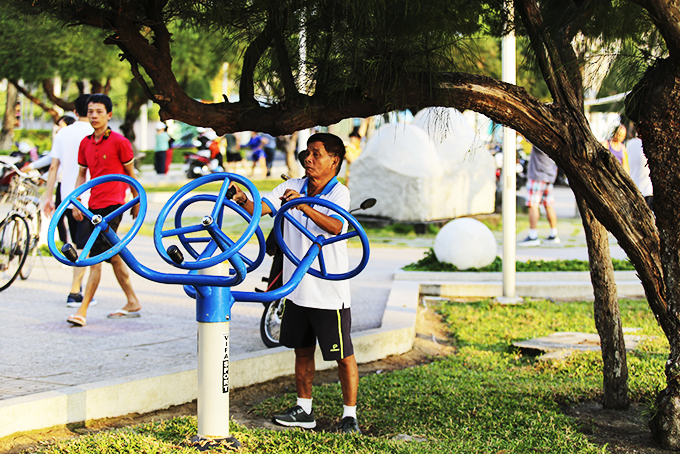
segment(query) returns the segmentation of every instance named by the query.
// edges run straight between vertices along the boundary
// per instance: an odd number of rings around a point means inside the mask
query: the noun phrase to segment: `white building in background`
[[[409,222],[423,222],[449,219],[476,214],[493,213],[495,206],[495,162],[485,145],[460,112],[454,109],[442,108],[432,108],[419,112],[411,123],[389,123],[382,126],[369,138],[361,155],[352,165],[352,171],[349,187],[353,200],[363,200],[371,196],[378,200],[377,206],[367,211],[368,215]]]

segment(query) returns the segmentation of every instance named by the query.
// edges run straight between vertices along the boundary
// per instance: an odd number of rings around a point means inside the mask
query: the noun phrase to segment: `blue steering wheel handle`
[[[265,255],[266,249],[265,245],[266,241],[265,237],[259,225],[254,233],[257,238],[259,246],[259,251],[255,260],[250,260],[239,252],[237,253],[245,263],[247,272],[251,272],[259,267],[263,260]],[[175,221],[177,228],[181,227],[181,218],[186,208],[193,203],[202,202],[209,202],[216,203],[218,196],[213,194],[198,194],[182,201],[178,207],[175,216]],[[178,234],[178,238],[184,247],[194,259],[198,259],[200,255],[198,251],[193,247],[192,243],[205,243],[211,240],[210,236],[198,238],[194,237],[188,237],[184,234]],[[242,207],[230,200],[224,200],[224,206],[236,212],[247,222],[251,222],[252,216]],[[235,269],[230,269],[230,274],[236,274]]]
[[[360,223],[347,211],[330,201],[315,197],[301,197],[290,201],[284,204],[277,213],[274,223],[274,231],[277,242],[286,257],[296,266],[300,265],[301,259],[295,256],[285,242],[283,235],[282,223],[284,219],[288,221],[312,242],[311,248],[317,245],[321,248],[318,258],[320,271],[309,267],[307,272],[315,277],[327,280],[342,280],[351,278],[359,274],[367,265],[370,254],[369,242],[366,234]],[[324,235],[315,236],[288,212],[300,204],[317,205],[328,208],[341,216],[352,226],[355,230],[328,237]],[[325,261],[323,257],[323,247],[336,242],[359,236],[362,244],[362,258],[360,262],[355,268],[344,273],[329,273],[326,269]]]
[[[232,258],[250,239],[259,227],[262,207],[259,192],[252,182],[240,175],[227,173],[214,173],[199,178],[185,185],[172,196],[161,210],[154,228],[154,244],[159,254],[168,264],[182,269],[195,270],[209,268]],[[181,227],[181,218],[175,217],[176,228],[168,230],[162,230],[169,213],[181,199],[195,189],[205,184],[218,180],[223,182],[210,215],[211,224]],[[223,219],[223,208],[236,206],[227,202],[226,194],[231,180],[246,187],[251,194],[254,205],[254,212],[247,227],[239,239],[235,242],[228,238],[221,230],[221,226]],[[199,232],[207,231],[211,238],[201,254],[196,257],[190,252],[194,260],[185,260],[180,264],[175,263],[170,257],[163,244],[163,238],[171,236],[178,236],[183,244],[186,244],[186,234]],[[240,262],[243,257],[233,257],[234,262]],[[218,248],[222,250],[218,255],[212,256]]]
[[[92,179],[77,188],[64,199],[53,215],[48,232],[48,247],[53,256],[61,263],[72,266],[91,266],[102,262],[120,253],[134,237],[142,226],[147,210],[147,197],[142,185],[135,179],[127,175],[121,174],[111,174]],[[95,225],[91,234],[79,257],[73,262],[66,258],[57,247],[55,241],[55,234],[58,224],[66,209],[70,209],[71,204],[76,206],[83,214],[86,219]],[[103,217],[97,217],[78,200],[79,196],[95,186],[112,182],[123,182],[134,188],[138,194],[131,201],[127,202],[113,212]],[[109,222],[135,206],[138,202],[140,206],[139,213],[130,229],[121,240],[108,226]],[[92,257],[87,258],[97,237],[102,234],[112,245],[111,249]]]

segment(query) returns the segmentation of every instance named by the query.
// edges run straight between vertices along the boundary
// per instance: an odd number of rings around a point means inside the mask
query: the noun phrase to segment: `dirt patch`
[[[625,453],[648,454],[660,454],[670,452],[663,449],[653,439],[647,424],[651,417],[649,408],[634,402],[627,411],[604,410],[601,404],[594,402],[586,402],[577,406],[565,408],[564,413],[579,420],[582,424],[582,430],[591,442],[601,446],[607,446],[607,452],[621,454]]]
[[[625,412],[603,410],[600,404],[590,402],[574,407],[565,408],[564,413],[582,422],[582,430],[590,441],[601,446],[607,446],[607,452],[616,453],[660,454],[669,452],[661,449],[652,438],[647,425],[650,416],[647,408],[639,404],[634,404]],[[132,414],[121,417],[89,421],[85,424],[77,424],[20,434],[0,440],[0,453],[16,454],[33,451],[45,445],[82,435],[186,415],[197,415],[197,406],[196,401],[145,414]],[[451,354],[454,349],[446,343],[446,330],[439,317],[429,308],[420,307],[416,326],[417,334],[414,347],[410,352],[359,366],[359,373],[363,376],[381,371],[393,371],[427,363],[439,356]],[[267,398],[293,392],[295,388],[294,376],[288,376],[235,390],[230,397],[230,413],[232,418],[248,428],[282,429],[265,419],[253,416],[247,411]],[[337,370],[317,371],[314,382],[318,385],[337,381]]]

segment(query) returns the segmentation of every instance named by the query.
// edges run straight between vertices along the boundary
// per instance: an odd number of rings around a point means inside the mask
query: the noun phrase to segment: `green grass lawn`
[[[578,422],[562,413],[561,406],[599,398],[601,393],[601,358],[598,352],[577,353],[562,361],[545,363],[511,348],[511,342],[549,334],[557,330],[595,332],[591,302],[558,303],[536,300],[514,306],[501,306],[488,301],[465,303],[443,302],[438,307],[457,352],[426,365],[362,377],[360,381],[358,413],[364,436],[345,436],[321,432],[249,430],[232,421],[231,433],[243,446],[239,453],[521,453],[535,452],[566,453],[605,453],[603,448],[590,443],[580,431]],[[198,431],[195,417],[188,416],[114,431],[84,436],[37,451],[45,453],[191,453],[185,442]],[[633,399],[650,405],[657,391],[664,387],[664,365],[669,348],[644,300],[621,300],[623,326],[641,328],[640,334],[649,337],[637,351],[628,354],[630,394]],[[314,392],[315,412],[319,421],[334,422],[342,405],[339,383],[316,387]],[[253,416],[266,418],[292,404],[295,396],[291,394],[266,400],[252,410]],[[422,441],[396,441],[397,434],[411,435]]]

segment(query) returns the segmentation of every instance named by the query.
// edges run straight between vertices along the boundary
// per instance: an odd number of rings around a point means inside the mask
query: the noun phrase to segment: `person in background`
[[[361,136],[358,131],[358,127],[355,127],[349,136],[349,142],[346,146],[346,150],[345,159],[347,163],[346,171],[345,176],[345,184],[349,186],[349,182],[350,174],[351,164],[358,158],[362,151],[361,140],[362,140]]]
[[[154,152],[154,166],[156,173],[160,175],[167,173],[166,167],[167,151],[170,147],[170,141],[171,139],[167,131],[167,126],[162,122],[158,122],[156,125],[156,138]]]
[[[550,227],[550,235],[544,240],[546,243],[559,244],[560,240],[557,234],[557,218],[554,206],[553,185],[557,175],[557,166],[551,158],[535,146],[533,146],[529,161],[527,173],[527,184],[528,196],[526,204],[529,211],[529,233],[527,237],[518,244],[524,246],[537,246],[542,243],[538,236],[537,226],[540,215],[540,205],[543,204]]]
[[[236,171],[237,163],[242,162],[243,158],[240,151],[240,145],[237,137],[233,134],[228,133],[223,136],[224,141],[226,141],[225,152],[226,150],[226,171],[228,172],[235,173]]]
[[[636,137],[631,139],[627,145],[628,160],[631,177],[642,194],[649,208],[653,210],[653,188],[650,176],[650,171],[648,166],[647,159],[643,151],[643,145],[641,140],[636,133]]]
[[[93,129],[87,118],[87,102],[90,95],[81,95],[74,101],[77,121],[59,130],[55,137],[50,155],[52,160],[48,174],[45,190],[45,198],[42,209],[47,217],[51,217],[57,207],[74,189],[79,170],[77,156],[80,143],[85,137],[93,133]],[[86,225],[75,218],[71,209],[67,209],[64,213],[72,243],[78,251],[82,250],[88,238]],[[81,290],[86,267],[74,267],[70,291],[66,303],[67,307],[79,307],[84,299]],[[52,195],[58,175],[61,175],[61,181],[57,186],[57,196],[56,205],[52,198]],[[89,305],[95,305],[97,300],[92,300]],[[62,219],[59,224],[64,224]],[[83,195],[85,201],[87,196]]]
[[[622,166],[626,173],[630,174],[627,150],[624,141],[627,135],[627,128],[623,125],[619,125],[614,130],[610,138],[602,142],[602,145],[606,147],[614,156]]]
[[[108,124],[112,117],[112,103],[110,98],[103,94],[93,94],[88,100],[87,116],[95,132],[82,140],[78,152],[79,171],[75,186],[76,188],[85,183],[89,169],[92,179],[104,175],[123,174],[135,179],[134,154],[130,142],[122,135],[111,131]],[[134,197],[137,191],[124,182],[114,181],[91,187],[88,209],[95,215],[107,216],[124,204],[126,190],[130,187]],[[123,308],[109,314],[108,318],[117,319],[139,317],[141,306],[131,284],[127,267],[119,255],[115,255],[108,260],[111,264],[117,280],[126,295],[127,303]],[[82,303],[75,314],[68,317],[67,322],[80,327],[85,326],[87,310],[100,282],[102,262],[90,267],[90,273]],[[105,252],[112,247],[103,235],[99,235],[94,243],[90,252],[90,258]],[[108,222],[109,228],[116,232],[122,218],[122,214]],[[140,206],[137,204],[130,209],[133,219],[137,217]],[[83,215],[77,208],[73,208],[73,215],[78,220],[83,220]],[[88,227],[93,228],[91,222],[84,222]],[[86,236],[90,237],[91,231]]]
[[[267,177],[271,176],[271,172],[275,156],[276,146],[276,139],[272,136],[263,132],[262,136],[266,141],[264,146],[266,165],[267,170],[266,175]]]
[[[251,161],[252,159],[252,168],[250,174],[251,178],[254,174],[257,164],[259,163],[262,170],[262,178],[265,178],[267,174],[266,155],[264,148],[267,142],[267,139],[263,137],[255,131],[252,131],[250,140],[245,146],[252,150]]]

